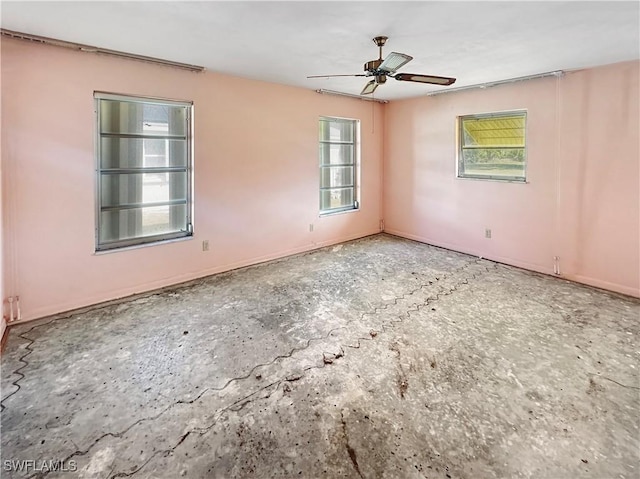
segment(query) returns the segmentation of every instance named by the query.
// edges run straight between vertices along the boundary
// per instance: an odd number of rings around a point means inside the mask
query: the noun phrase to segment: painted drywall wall
[[[561,277],[640,297],[640,260],[639,135],[638,62],[626,62],[552,77],[389,103],[385,112],[384,201],[385,230],[391,233],[537,271],[554,274],[554,256],[559,256]],[[527,184],[456,178],[456,116],[515,109],[527,109]],[[485,229],[492,229],[492,239],[485,238]]]
[[[640,297],[640,126],[639,122],[640,98],[640,61],[593,69],[570,74],[562,79],[559,100],[560,123],[559,150],[558,246],[564,275],[571,279]]]
[[[120,297],[378,232],[381,209],[383,107],[375,103],[318,94],[313,91],[210,73],[196,73],[134,61],[5,39],[2,43],[2,109],[5,239],[5,295],[20,295],[23,318],[27,320]],[[94,118],[93,91],[100,91],[194,101],[195,143],[194,237],[189,240],[101,254],[94,254],[95,197]],[[361,210],[322,218],[318,214],[318,117],[324,115],[361,119]],[[202,240],[209,240],[210,251],[202,252]]]
[[[3,221],[1,213],[0,216],[0,306],[0,339],[3,338],[7,326],[7,322],[5,318],[4,281],[4,260],[2,252],[3,250]],[[2,210],[2,194],[3,190],[2,183],[2,165],[0,160],[0,213]],[[0,131],[0,144],[2,141],[2,131]],[[0,112],[1,110],[1,98],[0,100]],[[1,145],[0,150],[1,152]]]
[[[3,196],[3,188],[2,165],[1,157],[4,141],[4,132],[2,128],[2,123],[0,120],[0,339],[3,339],[7,325],[5,317],[4,272],[3,236],[4,234],[3,227],[4,221],[2,212]],[[0,93],[2,88],[2,81],[1,68],[0,71]],[[0,113],[2,110],[2,95],[0,95]],[[0,64],[1,66],[2,52],[0,47]]]
[[[2,210],[3,197],[2,174],[2,161],[0,161],[0,306],[0,339],[3,339],[7,324],[5,317],[4,292],[4,265],[3,244],[3,215],[1,214]],[[2,128],[0,123],[0,154],[1,156],[3,138],[2,133]],[[1,112],[2,100],[0,96],[0,110]],[[1,74],[0,76],[0,90],[2,85]]]

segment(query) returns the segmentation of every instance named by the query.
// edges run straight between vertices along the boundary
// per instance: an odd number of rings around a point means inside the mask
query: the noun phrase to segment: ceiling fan
[[[361,95],[372,94],[378,86],[386,82],[387,77],[393,78],[399,81],[405,81],[441,85],[445,86],[453,84],[456,80],[455,78],[419,74],[405,73],[396,73],[396,71],[414,58],[403,53],[391,52],[383,61],[382,54],[382,48],[388,39],[386,36],[378,36],[373,38],[373,42],[379,47],[379,57],[380,58],[364,63],[364,74],[320,75],[309,76],[306,78],[321,78],[350,76],[357,77],[374,77],[363,88]]]

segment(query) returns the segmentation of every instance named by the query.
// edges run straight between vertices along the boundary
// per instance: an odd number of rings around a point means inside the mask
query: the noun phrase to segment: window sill
[[[336,211],[322,212],[318,214],[320,218],[324,217],[333,216],[344,214],[352,213],[360,211],[360,208],[351,208],[353,209],[349,209]]]
[[[179,242],[189,241],[194,239],[193,235],[183,237],[157,241],[140,244],[109,249],[97,251],[94,251],[93,255],[98,256],[120,252],[145,248]]]
[[[482,181],[487,182],[508,183],[525,184],[529,184],[529,180],[506,179],[491,178],[473,177],[469,177],[463,176],[465,177],[456,176],[456,180],[463,180]]]

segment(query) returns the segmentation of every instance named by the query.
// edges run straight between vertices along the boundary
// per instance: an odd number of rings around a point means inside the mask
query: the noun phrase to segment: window
[[[458,119],[459,128],[458,173],[458,178],[475,178],[524,182],[526,178],[525,172],[526,146],[525,138],[526,122],[526,112],[521,111],[463,116]]]
[[[104,250],[189,236],[192,232],[191,210],[192,198],[191,177],[192,173],[191,122],[192,103],[139,98],[96,93],[97,129],[97,195],[96,250]]]
[[[325,214],[355,209],[359,207],[357,196],[357,167],[359,152],[359,121],[348,119],[321,117],[319,123],[319,152],[320,174],[320,213]]]

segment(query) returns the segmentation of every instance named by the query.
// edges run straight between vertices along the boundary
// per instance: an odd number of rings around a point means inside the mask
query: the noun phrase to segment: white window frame
[[[319,171],[319,215],[323,216],[352,211],[356,211],[360,209],[360,151],[361,147],[360,142],[360,120],[356,119],[331,116],[320,116],[318,123],[318,129],[321,121],[331,121],[350,122],[353,129],[353,142],[337,142],[329,140],[318,139],[319,151],[318,157]],[[352,166],[353,170],[353,185],[349,187],[345,187],[345,189],[352,188],[353,205],[350,205],[337,208],[332,208],[322,209],[322,192],[331,189],[337,189],[341,187],[334,188],[322,186],[322,175],[323,169],[333,167],[345,167]],[[345,164],[323,165],[319,147],[323,144],[353,144],[353,165]]]
[[[155,244],[193,236],[193,102],[150,97],[144,97],[95,91],[94,95],[95,115],[95,138],[96,180],[95,189],[96,193],[95,204],[95,249],[96,253],[132,247]],[[187,112],[185,130],[186,152],[187,158],[186,167],[155,167],[153,171],[157,173],[179,171],[184,171],[186,175],[186,229],[172,232],[149,236],[142,236],[107,242],[101,242],[100,230],[101,226],[101,211],[105,210],[130,209],[130,206],[114,207],[102,207],[101,177],[107,169],[102,169],[101,156],[101,139],[102,135],[100,127],[100,100],[106,100],[186,107]],[[143,173],[149,170],[143,166],[139,168],[126,168],[118,169],[125,173]],[[125,134],[119,135],[108,134],[111,136],[117,136],[127,138],[146,138],[144,134],[130,135]],[[162,136],[154,135],[147,138],[157,139],[163,139]],[[177,204],[172,201],[166,201],[166,205]],[[175,138],[167,136],[166,141]]]
[[[456,166],[456,177],[460,179],[469,179],[493,181],[520,183],[527,183],[527,116],[528,118],[527,110],[520,109],[496,112],[457,116],[456,141],[457,145]],[[464,140],[463,121],[470,119],[488,119],[495,118],[508,117],[511,116],[520,116],[524,117],[524,147],[474,147],[480,149],[507,149],[512,148],[524,150],[524,159],[523,164],[524,172],[523,176],[498,176],[494,175],[470,174],[464,172],[464,165],[463,150],[473,148],[464,146]]]

